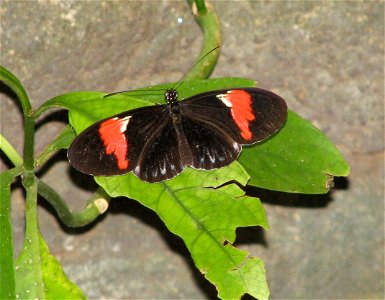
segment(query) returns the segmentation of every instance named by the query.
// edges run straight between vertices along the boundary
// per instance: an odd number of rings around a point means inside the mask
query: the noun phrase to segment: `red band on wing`
[[[112,154],[117,158],[118,168],[122,170],[127,169],[129,165],[129,161],[127,160],[128,146],[124,132],[126,129],[128,124],[129,118],[125,118],[121,119],[117,118],[111,118],[101,123],[99,129],[99,133],[105,147],[106,154]]]
[[[223,97],[231,103],[231,111],[232,117],[238,127],[241,131],[241,136],[246,140],[251,140],[252,136],[252,132],[250,130],[249,125],[250,121],[255,120],[255,116],[252,109],[252,101],[251,97],[249,93],[243,90],[231,90]]]

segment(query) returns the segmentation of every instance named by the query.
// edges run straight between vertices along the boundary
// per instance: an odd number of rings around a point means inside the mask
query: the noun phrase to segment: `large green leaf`
[[[188,168],[181,174],[172,180],[154,184],[145,183],[132,174],[110,177],[96,177],[96,181],[113,197],[124,196],[137,200],[157,213],[171,232],[175,233],[183,239],[191,254],[197,267],[217,288],[219,297],[232,299],[238,298],[247,293],[259,299],[265,299],[269,296],[264,271],[263,263],[259,258],[248,257],[248,253],[231,246],[235,239],[235,229],[239,227],[260,225],[267,229],[268,226],[262,205],[258,199],[246,196],[243,191],[235,184],[225,184],[233,180],[244,186],[248,180],[248,176],[240,165],[235,162],[229,166],[212,172],[199,171]]]
[[[279,131],[277,135],[260,144],[250,147],[244,147],[241,155],[239,161],[244,167],[250,175],[251,179],[248,184],[251,185],[279,191],[315,194],[325,193],[329,190],[333,176],[347,176],[349,172],[349,166],[333,143],[319,130],[310,123],[293,112],[289,111],[288,119],[284,127]]]

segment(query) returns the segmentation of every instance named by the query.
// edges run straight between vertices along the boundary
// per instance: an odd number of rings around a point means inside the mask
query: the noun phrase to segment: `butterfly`
[[[152,183],[170,179],[182,172],[187,167],[208,170],[224,167],[237,159],[244,145],[251,145],[266,139],[279,130],[287,120],[287,104],[281,97],[270,91],[258,88],[238,88],[211,91],[198,94],[182,101],[178,101],[178,93],[176,89],[167,90],[165,94],[166,104],[157,105],[133,109],[102,120],[88,127],[75,138],[68,151],[68,158],[71,165],[81,172],[96,176],[108,176],[124,174],[132,171],[141,180]]]

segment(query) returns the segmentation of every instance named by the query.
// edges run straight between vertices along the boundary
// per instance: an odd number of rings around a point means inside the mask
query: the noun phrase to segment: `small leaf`
[[[326,193],[329,189],[332,176],[347,176],[349,172],[349,166],[334,144],[318,129],[309,122],[300,117],[293,112],[289,111],[287,122],[277,135],[260,144],[250,147],[244,147],[239,160],[251,177],[249,184],[255,186],[278,191],[313,194]]]
[[[235,239],[235,231],[236,227],[253,226],[258,226],[268,227],[263,208],[259,200],[255,198],[244,196],[244,192],[235,184],[222,185],[231,181],[235,181],[242,185],[246,184],[248,177],[239,164],[235,162],[228,166],[214,171],[199,171],[188,168],[178,176],[171,180],[154,184],[145,183],[132,174],[110,177],[95,177],[97,183],[103,187],[112,197],[123,196],[138,200],[139,202],[155,211],[163,221],[169,230],[182,238],[189,250],[196,265],[217,288],[221,298],[239,298],[246,293],[264,300],[268,294],[267,285],[262,265],[258,259],[247,257],[248,253],[231,246]]]
[[[10,209],[11,191],[10,186],[15,177],[19,175],[21,171],[20,166],[6,171],[0,174],[0,237],[1,235],[0,245],[0,299],[15,299],[15,276],[14,271],[13,248],[13,242],[12,227],[10,213]]]
[[[23,111],[24,115],[28,114],[31,108],[27,94],[23,86],[16,76],[12,74],[12,73],[2,66],[0,66],[0,81],[2,81],[7,85],[16,93],[17,97],[21,104]]]
[[[17,293],[18,299],[33,299],[37,298],[42,299],[85,299],[85,296],[79,288],[67,278],[55,257],[50,254],[48,247],[40,233],[38,233],[38,241],[26,241],[16,264]],[[34,253],[33,249],[27,244],[32,244],[37,242],[38,246],[38,253]],[[33,261],[38,259],[38,269],[34,268],[35,263]]]
[[[61,132],[57,138],[44,149],[42,153],[35,161],[34,165],[37,167],[41,165],[48,159],[57,151],[61,149],[68,149],[68,148],[74,139],[75,138],[75,134],[68,124]]]
[[[26,188],[26,234],[21,252],[15,263],[16,293],[16,298],[21,299],[85,299],[85,297],[78,287],[68,280],[57,261],[49,252],[48,248],[43,239],[38,228],[37,213],[37,180],[32,174],[26,173],[23,179],[23,183]]]
[[[73,283],[66,277],[61,266],[57,260],[49,251],[48,247],[40,233],[40,248],[42,260],[41,259],[42,269],[43,281],[45,289],[45,298],[48,299],[86,299],[86,298],[82,291]]]

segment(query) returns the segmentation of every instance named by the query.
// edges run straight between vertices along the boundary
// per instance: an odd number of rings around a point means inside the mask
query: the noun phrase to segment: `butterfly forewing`
[[[166,123],[169,114],[165,105],[152,106],[140,108],[126,112],[117,115],[98,122],[92,125],[82,132],[80,134],[71,145],[68,151],[68,158],[72,166],[83,173],[96,176],[102,175],[106,176],[124,174],[132,170],[136,167],[142,150],[150,138],[160,130]]]
[[[241,89],[236,89],[222,90],[203,93],[192,97],[181,103],[182,111],[193,118],[208,122],[214,127],[216,127],[225,132],[233,138],[233,140],[240,144],[253,144],[261,141],[269,137],[282,127],[286,120],[287,116],[287,106],[284,100],[279,96],[266,90],[255,88],[245,88]]]

